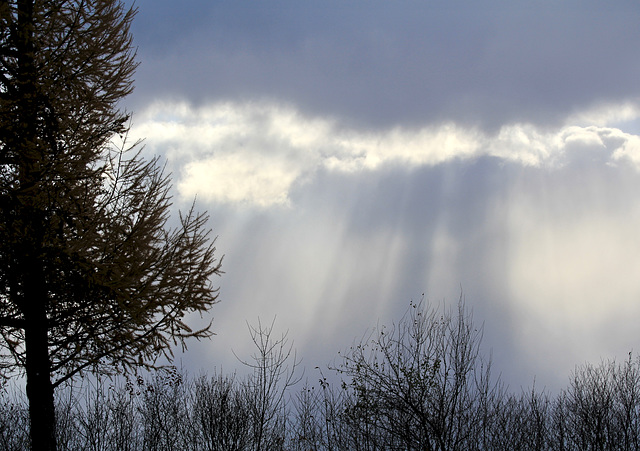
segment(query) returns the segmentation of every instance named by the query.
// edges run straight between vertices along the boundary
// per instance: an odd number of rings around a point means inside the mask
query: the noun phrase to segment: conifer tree
[[[169,229],[170,179],[157,159],[143,160],[137,146],[125,143],[130,118],[119,102],[131,92],[136,64],[130,26],[136,11],[117,0],[0,0],[0,347],[0,373],[7,378],[17,372],[26,375],[33,450],[55,449],[54,388],[84,371],[110,372],[137,367],[153,367],[161,356],[171,357],[171,347],[190,337],[201,338],[211,336],[210,326],[194,331],[187,324],[187,314],[206,312],[217,300],[217,292],[210,279],[220,272],[220,263],[214,255],[214,242],[206,226],[207,216],[190,211],[180,217],[179,226]]]

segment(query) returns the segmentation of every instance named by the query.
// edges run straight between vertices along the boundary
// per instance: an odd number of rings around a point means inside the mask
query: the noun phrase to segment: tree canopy
[[[115,0],[16,0],[0,2],[0,329],[2,349],[0,369],[5,377],[17,371],[27,373],[27,394],[32,405],[32,430],[37,416],[44,415],[50,423],[53,413],[53,388],[86,369],[103,373],[138,366],[153,366],[161,354],[171,358],[171,347],[190,337],[202,338],[211,336],[210,326],[193,331],[186,322],[189,313],[205,313],[218,299],[211,277],[221,272],[206,217],[192,210],[181,216],[178,227],[167,228],[171,205],[170,178],[157,158],[146,160],[140,154],[139,143],[128,143],[129,114],[121,108],[120,101],[132,91],[136,64],[130,26],[136,11]]]

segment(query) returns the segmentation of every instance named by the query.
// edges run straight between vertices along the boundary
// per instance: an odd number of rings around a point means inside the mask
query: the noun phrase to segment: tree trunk
[[[26,391],[29,403],[30,423],[30,433],[33,451],[54,451],[56,447],[54,392],[50,372],[51,366],[48,351],[47,319],[45,310],[42,305],[36,305],[33,314],[29,316],[25,330],[26,360],[26,370],[27,380]]]
[[[16,113],[20,127],[12,144],[21,153],[20,178],[20,189],[17,198],[17,219],[24,224],[23,236],[17,235],[15,244],[17,266],[22,294],[22,298],[18,303],[25,320],[26,373],[27,379],[26,391],[29,404],[32,451],[48,451],[56,449],[54,393],[51,377],[51,364],[49,354],[47,309],[48,302],[44,276],[41,265],[43,224],[36,199],[38,193],[34,190],[41,178],[39,167],[41,162],[37,151],[37,133],[38,111],[36,89],[38,76],[34,62],[35,48],[33,35],[34,25],[34,0],[17,0],[17,28],[12,34],[16,42],[18,69],[16,76],[20,94]]]
[[[25,343],[26,359],[25,366],[27,379],[26,390],[29,403],[31,447],[33,451],[56,451],[56,426],[54,396],[54,389],[51,379],[51,362],[49,352],[49,326],[48,313],[49,302],[46,284],[46,279],[40,258],[43,253],[41,244],[43,235],[42,226],[44,219],[38,212],[25,208],[21,213],[26,220],[25,229],[29,231],[29,237],[24,240],[22,249],[24,250],[20,263],[23,291],[22,310],[25,320]]]

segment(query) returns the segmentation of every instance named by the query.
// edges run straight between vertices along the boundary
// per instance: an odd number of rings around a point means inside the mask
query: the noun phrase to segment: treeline
[[[454,310],[441,310],[415,303],[398,323],[380,327],[340,355],[337,366],[318,371],[318,377],[301,380],[297,359],[286,335],[274,336],[273,324],[249,329],[257,350],[246,363],[252,369],[246,377],[220,374],[191,376],[172,368],[147,377],[85,378],[83,385],[60,390],[56,398],[58,448],[62,450],[497,450],[640,450],[640,359],[631,357],[623,363],[610,362],[578,367],[569,379],[568,387],[555,396],[534,388],[514,394],[492,374],[491,364],[480,352],[482,329],[474,326],[472,317],[461,302]],[[0,407],[0,450],[29,449],[29,415],[26,402],[5,386]]]

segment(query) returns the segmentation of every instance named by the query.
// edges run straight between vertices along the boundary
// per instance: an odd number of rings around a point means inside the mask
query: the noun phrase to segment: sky
[[[439,306],[455,306],[461,294],[483,332],[483,355],[492,357],[494,372],[515,391],[532,385],[552,391],[566,386],[574,366],[640,353],[640,27],[640,6],[634,1],[506,1],[342,0],[190,1],[135,0],[139,11],[132,28],[139,63],[134,92],[122,105],[133,114],[132,137],[144,139],[146,154],[162,156],[173,175],[175,209],[188,209],[195,198],[197,210],[207,210],[225,275],[213,282],[220,286],[220,303],[213,308],[215,338],[190,344],[189,351],[175,357],[188,371],[243,371],[234,354],[245,358],[253,352],[247,324],[275,322],[276,333],[287,333],[312,380],[315,366],[325,367],[369,329],[399,319],[412,301],[425,300]]]

